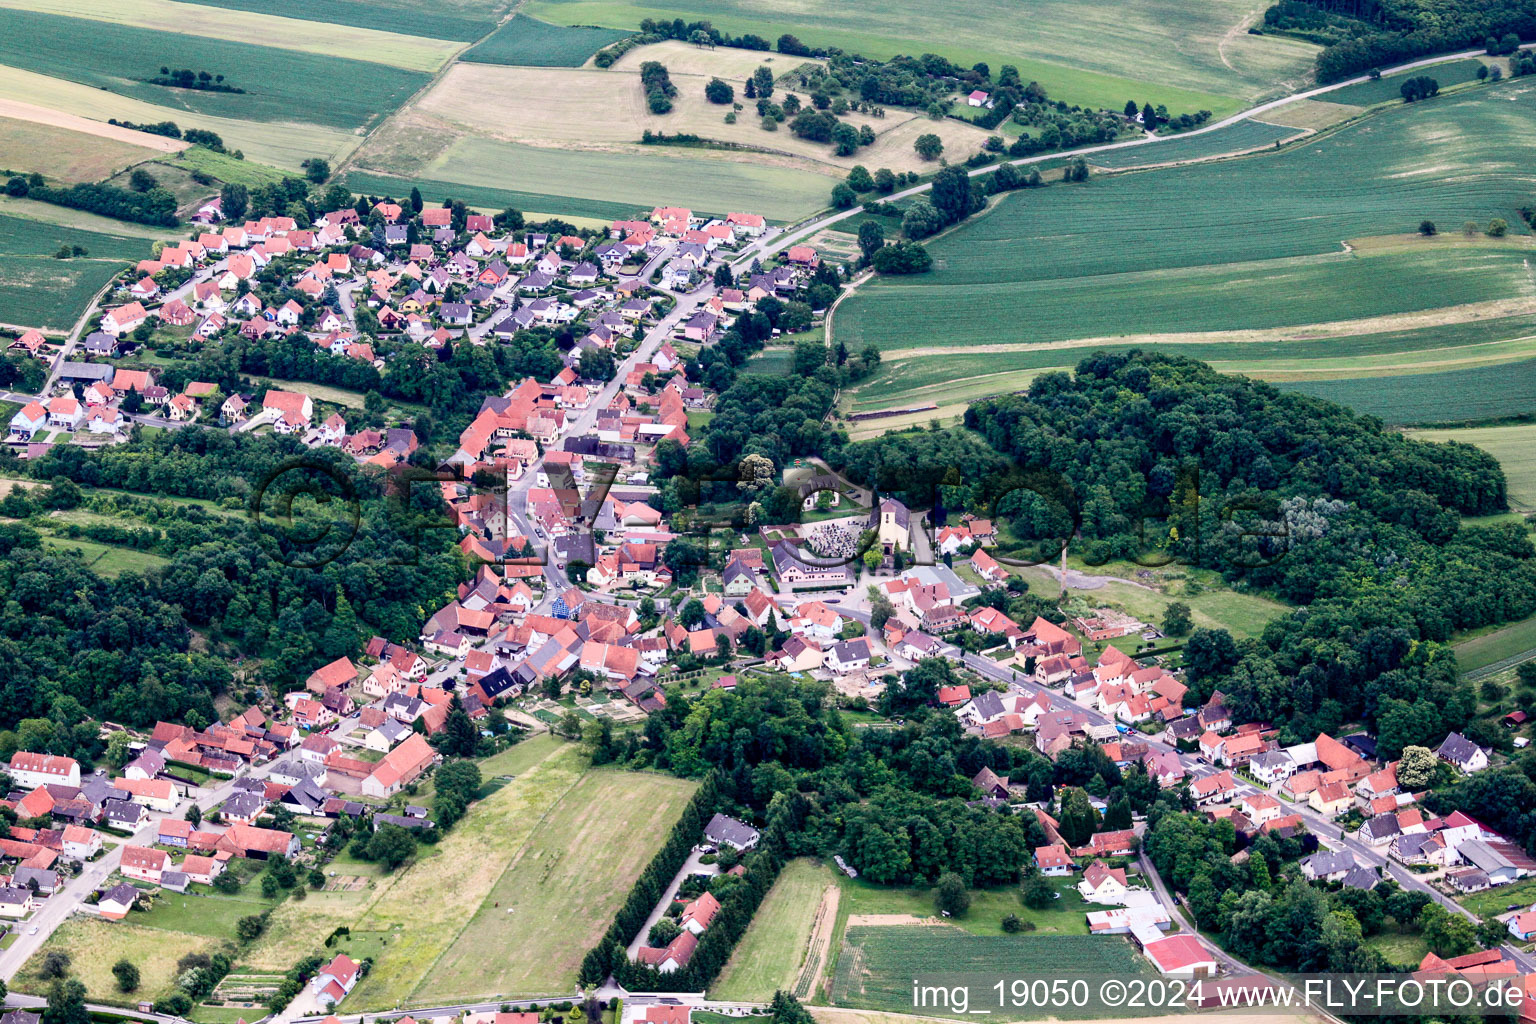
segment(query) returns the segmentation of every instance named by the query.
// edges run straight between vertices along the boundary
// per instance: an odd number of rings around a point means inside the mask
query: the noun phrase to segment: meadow
[[[1497,672],[1499,667],[1508,668],[1504,663],[1512,659],[1523,660],[1536,650],[1536,617],[1522,620],[1459,642],[1455,646],[1458,667],[1464,673],[1475,674],[1479,677]]]
[[[1064,0],[1036,0],[1025,14],[1006,0],[937,0],[923,5],[871,0],[828,6],[797,0],[768,7],[745,0],[675,0],[642,4],[610,0],[535,0],[525,12],[554,23],[601,25],[634,30],[643,18],[705,20],[732,34],[751,32],[772,40],[789,31],[809,45],[838,48],[876,58],[937,52],[965,67],[984,60],[993,68],[1013,63],[1026,81],[1034,78],[1054,97],[1073,103],[1120,109],[1129,97],[1164,104],[1176,112],[1204,109],[1227,114],[1241,105],[1237,100],[1266,93],[1282,82],[1305,75],[1315,47],[1275,36],[1251,36],[1241,31],[1255,12],[1251,5],[1235,0],[1190,5],[1161,0],[1130,0],[1110,5],[1083,5]]]
[[[123,264],[89,259],[60,260],[27,256],[0,255],[0,323],[57,330],[69,329],[94,296],[121,268]]]
[[[17,256],[51,256],[63,245],[84,247],[94,259],[138,260],[150,256],[150,242],[142,237],[109,234],[76,228],[29,218],[13,216],[0,212],[0,252]]]
[[[976,936],[947,925],[888,925],[849,928],[838,961],[831,995],[835,1004],[896,1012],[911,1012],[913,978],[943,970],[944,974],[1001,977],[1067,977],[1080,974],[1114,975],[1122,978],[1148,973],[1150,967],[1139,959],[1124,936],[1043,936],[1035,934]]]
[[[228,10],[257,12],[284,17],[462,42],[471,42],[493,31],[499,14],[509,5],[499,1],[469,0],[427,4],[413,0],[249,0],[185,0],[190,3]]]
[[[558,26],[518,13],[464,53],[462,60],[480,63],[548,67],[579,67],[601,48],[630,34],[622,30],[592,27]],[[553,97],[540,97],[541,103]]]
[[[178,35],[223,40],[260,40],[262,46],[360,60],[423,71],[435,71],[460,48],[458,43],[383,31],[376,28],[324,24],[294,17],[275,17],[271,13],[248,10],[225,10],[170,0],[119,0],[108,6],[90,0],[2,0],[0,7],[146,29],[174,26]],[[242,65],[221,65],[220,69],[233,78]]]
[[[482,997],[571,991],[583,956],[599,940],[639,874],[662,844],[695,789],[694,783],[663,775],[593,770],[584,775],[538,823],[532,835],[516,851],[511,862],[411,997],[416,1000],[466,1000]],[[487,959],[486,950],[516,948],[519,955]]]
[[[154,150],[127,142],[51,125],[0,115],[0,168],[23,173],[40,173],[49,178],[71,183],[100,180],[119,170],[157,155]]]
[[[913,399],[956,402],[1016,388],[1042,369],[1071,365],[1098,346],[1155,345],[1263,371],[1274,351],[1234,351],[1237,342],[1276,346],[1311,340],[1315,355],[1339,360],[1328,375],[1350,377],[1353,339],[1528,313],[1536,294],[1528,265],[1529,241],[1517,212],[1536,180],[1518,154],[1536,139],[1536,86],[1517,81],[1391,110],[1281,151],[1207,163],[1099,176],[1086,184],[1012,193],[958,229],[929,243],[936,269],[918,278],[875,280],[838,307],[833,330],[852,349],[871,339],[882,347],[887,362],[855,398],[855,407],[899,406]],[[1485,224],[1495,216],[1508,220],[1512,237],[1463,239],[1453,233],[1466,219]],[[1379,357],[1376,372],[1405,372],[1380,339],[1360,338]],[[1407,233],[1425,217],[1444,225],[1448,234],[1422,240]],[[1517,335],[1505,334],[1506,350],[1483,355],[1509,362],[1521,357]],[[1435,347],[1428,330],[1409,345]]]
[[[4,62],[15,68],[58,77],[172,109],[254,121],[305,121],[324,126],[349,130],[368,125],[397,107],[428,80],[427,74],[371,62],[15,9],[0,8],[0,31],[8,41]],[[228,85],[248,90],[244,94],[168,88],[140,80],[154,77],[167,64],[225,74]]]
[[[586,199],[414,177],[401,177],[367,171],[348,170],[341,181],[353,191],[372,195],[405,197],[413,186],[418,187],[426,203],[438,204],[447,199],[457,199],[479,210],[498,211],[510,207],[541,216],[581,217],[604,221],[630,218],[643,208],[632,204],[593,199]]]
[[[827,864],[807,859],[796,859],[785,865],[709,994],[712,999],[725,1000],[768,1001],[776,990],[793,991],[803,963],[822,896],[826,888],[837,884],[837,875]]]

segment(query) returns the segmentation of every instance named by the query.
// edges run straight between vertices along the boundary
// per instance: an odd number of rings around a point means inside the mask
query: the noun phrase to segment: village
[[[117,922],[166,893],[208,894],[277,862],[322,875],[333,844],[358,833],[437,838],[445,827],[415,795],[444,762],[448,732],[462,726],[494,747],[530,735],[634,737],[673,701],[769,680],[822,683],[840,709],[899,726],[900,712],[876,713],[891,692],[938,661],[952,679],[929,702],[965,735],[1028,750],[1054,763],[1087,751],[1185,798],[1191,810],[1232,827],[1240,852],[1266,837],[1294,841],[1304,878],[1332,888],[1371,891],[1386,881],[1469,918],[1458,898],[1531,878],[1536,862],[1520,845],[1460,811],[1437,816],[1419,805],[1432,779],[1474,776],[1500,755],[1457,733],[1387,761],[1365,731],[1282,745],[1274,723],[1234,720],[1219,691],[1194,707],[1182,662],[1167,656],[1158,627],[1106,606],[1061,622],[1006,614],[1008,596],[1024,593],[991,518],[909,506],[806,458],[781,466],[757,454],[740,460],[742,505],[759,509],[713,521],[667,504],[655,482],[661,450],[687,452],[720,398],[696,364],[746,314],[809,298],[822,259],[806,244],[766,258],[775,229],[751,212],[710,218],[670,206],[574,234],[527,228],[511,217],[363,198],[300,227],[288,216],[226,224],[216,201],[199,210],[200,230],[124,274],[91,332],[60,344],[26,330],[9,347],[48,365],[47,384],[11,417],[7,444],[28,461],[59,445],[126,445],[136,432],[197,427],[285,436],[306,449],[337,448],[372,473],[421,469],[446,508],[470,577],[408,637],[372,637],[361,654],[334,658],[292,688],[202,727],[163,721],[142,733],[104,722],[102,736],[131,755],[105,768],[30,749],[11,756],[3,807],[15,817],[0,845],[0,913],[12,936],[0,954],[14,972],[73,914]],[[233,339],[309,344],[328,365],[393,369],[396,358],[516,344],[533,331],[563,339],[556,365],[484,396],[454,442],[425,445],[408,413],[368,420],[296,382],[231,391],[142,359],[166,333],[209,348]],[[1145,815],[1075,837],[1053,812],[1069,791],[984,769],[971,777],[970,808],[1033,817],[1048,840],[1029,855],[1033,875],[1072,881],[1089,936],[1124,936],[1148,968],[1169,978],[1249,977],[1254,971],[1200,932],[1145,850]],[[742,874],[763,833],[756,824],[716,812],[624,951],[628,962],[667,975],[687,969],[721,911],[713,880]],[[1471,959],[1425,955],[1420,972],[1535,975],[1536,904],[1515,900],[1500,915],[1510,940]],[[331,1021],[370,966],[341,951],[307,976],[288,1018]],[[626,1002],[624,1022],[689,1024],[692,1005],[641,1002]],[[754,497],[770,487],[791,491],[799,521],[765,522]],[[449,1015],[468,1024],[534,1024],[534,1013],[509,1010]],[[1106,799],[1092,798],[1095,821],[1109,817]],[[23,1008],[4,1024],[37,1024]]]

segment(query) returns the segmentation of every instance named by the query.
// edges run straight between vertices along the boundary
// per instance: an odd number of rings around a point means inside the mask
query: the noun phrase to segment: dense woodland
[[[1325,83],[1429,54],[1486,46],[1493,52],[1509,52],[1515,42],[1536,38],[1536,0],[1283,0],[1265,12],[1265,29],[1299,36],[1325,45],[1317,58],[1318,80]]]
[[[41,717],[69,727],[88,714],[144,727],[162,718],[205,724],[217,719],[212,700],[242,679],[285,688],[336,656],[357,654],[369,636],[413,637],[426,613],[451,596],[465,569],[432,487],[414,487],[408,499],[387,495],[383,477],[364,472],[337,450],[306,451],[296,440],[190,428],[95,451],[64,445],[25,467],[40,484],[0,500],[0,515],[17,519],[92,502],[92,510],[121,520],[121,525],[87,528],[82,535],[148,551],[170,560],[159,570],[103,579],[70,553],[47,550],[26,522],[6,525],[0,538],[0,638],[0,730]],[[326,507],[301,499],[298,507],[325,531],[318,543],[304,543],[283,529],[281,498],[310,488],[329,494]],[[84,497],[80,485],[218,501],[230,498],[228,512],[120,494]],[[73,753],[77,739],[62,729],[36,749]],[[268,484],[259,520],[246,511],[263,485]],[[296,459],[317,469],[281,472]],[[249,672],[251,658],[261,659],[258,673]]]

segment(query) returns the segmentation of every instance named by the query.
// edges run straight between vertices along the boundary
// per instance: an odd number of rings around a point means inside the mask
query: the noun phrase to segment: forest
[[[416,635],[424,612],[450,598],[466,571],[450,531],[436,528],[444,521],[435,488],[412,488],[408,499],[388,493],[385,479],[363,471],[337,450],[307,451],[294,439],[189,428],[95,451],[63,445],[25,467],[39,484],[13,491],[0,501],[0,515],[23,521],[5,525],[0,540],[0,587],[9,595],[0,615],[0,729],[12,729],[26,719],[95,716],[143,728],[162,718],[203,725],[217,719],[212,699],[233,687],[261,682],[282,690],[302,681],[316,666],[344,655],[356,655],[373,633],[400,640]],[[127,572],[111,580],[92,572],[71,554],[48,549],[26,518],[81,506],[140,526],[107,539],[163,555],[169,564],[143,574]],[[285,493],[327,492],[339,510],[313,544],[283,528],[279,506]],[[225,513],[140,495],[232,501]],[[72,754],[73,738],[61,732],[45,749]],[[109,487],[133,494],[91,494],[82,487]]]
[[[1461,519],[1505,510],[1505,481],[1495,459],[1466,445],[1428,445],[1385,430],[1379,422],[1327,402],[1214,371],[1192,360],[1136,352],[1086,358],[1073,373],[1037,377],[1027,393],[985,401],[968,410],[965,430],[914,431],[844,446],[828,458],[854,480],[902,495],[911,507],[936,507],[935,520],[966,510],[998,519],[1004,552],[1036,561],[1052,557],[1066,541],[1090,566],[1124,558],[1155,566],[1175,561],[1218,571],[1230,586],[1264,590],[1301,607],[1269,625],[1260,639],[1239,642],[1222,631],[1198,630],[1185,649],[1193,702],[1219,689],[1238,716],[1274,721],[1288,743],[1359,720],[1378,730],[1384,758],[1408,744],[1435,745],[1450,730],[1469,725],[1476,697],[1460,683],[1449,641],[1456,632],[1536,614],[1536,556],[1522,524],[1467,525]]]
[[[1316,58],[1318,81],[1326,83],[1421,56],[1483,46],[1491,52],[1509,53],[1520,40],[1536,39],[1536,3],[1531,0],[1283,0],[1266,11],[1265,26],[1268,30],[1292,34],[1326,45]]]

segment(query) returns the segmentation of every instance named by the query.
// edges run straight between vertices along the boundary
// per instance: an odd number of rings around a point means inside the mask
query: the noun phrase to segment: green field
[[[177,154],[164,156],[154,162],[191,171],[200,171],[212,176],[222,182],[245,185],[250,188],[277,182],[292,174],[253,160],[236,159],[229,155],[213,151],[201,146],[194,146]]]
[[[1443,90],[1454,85],[1475,81],[1479,68],[1485,66],[1482,60],[1466,59],[1345,86],[1320,97],[1328,102],[1360,106],[1367,106],[1387,102],[1402,102],[1401,85],[1407,78],[1417,75],[1426,75],[1435,79]]]
[[[412,995],[412,999],[464,1001],[482,997],[572,991],[583,955],[598,942],[638,876],[662,844],[695,789],[694,783],[658,774],[590,771],[543,817],[526,843],[516,848],[510,864]],[[516,950],[516,955],[487,959],[486,950]]]
[[[631,33],[620,30],[591,27],[556,26],[518,13],[489,36],[464,53],[462,60],[481,63],[549,67],[577,67],[582,65],[599,49]]]
[[[773,887],[765,898],[709,994],[714,1000],[768,1001],[776,990],[795,991],[795,981],[800,975],[823,891],[830,885],[836,885],[837,874],[827,865],[807,859],[796,859],[785,865]]]
[[[1012,193],[962,227],[929,244],[936,269],[917,278],[875,280],[851,296],[836,312],[836,335],[853,349],[874,340],[884,351],[885,363],[854,399],[855,407],[898,406],[919,399],[956,403],[1019,387],[1040,369],[1073,365],[1088,349],[1115,344],[1168,347],[1231,364],[1221,368],[1265,372],[1274,353],[1243,345],[1311,345],[1310,353],[1289,349],[1289,358],[1329,358],[1328,377],[1362,377],[1354,355],[1375,354],[1377,372],[1402,373],[1410,363],[1394,357],[1386,336],[1414,329],[1408,347],[1436,348],[1434,327],[1453,332],[1479,319],[1525,312],[1536,295],[1524,238],[1415,240],[1408,235],[1425,216],[1453,231],[1465,221],[1504,217],[1514,234],[1524,230],[1516,208],[1526,202],[1536,180],[1519,155],[1536,140],[1536,89],[1506,84],[1383,112],[1325,136],[1278,151],[1236,159],[1099,177],[1088,183]],[[1512,308],[1291,335],[1281,329],[1496,301]],[[1506,342],[1530,326],[1526,321],[1498,326],[1480,340]],[[1508,346],[1483,361],[1515,362],[1533,352]],[[1246,339],[1221,335],[1236,330],[1269,331]]]
[[[176,978],[176,961],[188,952],[216,952],[223,943],[208,938],[141,925],[135,917],[115,922],[79,915],[65,920],[48,939],[41,952],[28,960],[11,984],[11,990],[45,995],[51,983],[36,977],[42,954],[54,950],[66,952],[71,957],[70,974],[86,985],[92,1001],[135,1008],[140,999],[158,999],[170,993]],[[110,969],[118,959],[126,957],[136,964],[142,974],[139,989],[130,995],[119,992]]]
[[[347,185],[356,191],[405,193],[415,183],[430,202],[438,192],[478,206],[499,209],[509,204],[524,210],[610,219],[630,216],[666,201],[688,206],[696,212],[720,215],[746,209],[780,221],[795,220],[825,205],[833,179],[810,171],[717,158],[708,150],[689,150],[682,156],[659,149],[654,152],[594,152],[526,146],[478,138],[463,138],[454,143],[427,168],[424,181],[408,181],[367,171],[347,173]],[[519,185],[539,192],[516,190]]]
[[[1303,382],[1282,382],[1279,386],[1309,393],[1398,424],[1431,424],[1481,420],[1521,414],[1536,409],[1536,359],[1512,364],[1392,377],[1374,377]]]
[[[184,0],[192,3],[234,10],[249,11],[285,17],[463,42],[476,40],[494,29],[497,13],[505,4],[427,4],[411,0],[399,2],[374,2],[370,0]]]
[[[133,918],[134,923],[146,927],[222,940],[233,938],[236,924],[241,917],[262,913],[278,901],[259,898],[259,885],[248,882],[238,897],[164,891],[157,897],[151,911]]]
[[[25,70],[55,76],[169,108],[253,121],[299,121],[348,130],[369,126],[391,112],[429,80],[429,75],[381,64],[75,18],[0,7],[0,31],[8,41],[3,63]],[[244,94],[168,88],[147,83],[166,64],[224,74],[229,85],[247,90]]]
[[[831,996],[835,1004],[896,1012],[911,1012],[913,977],[939,972],[1000,977],[1094,974],[1124,977],[1148,973],[1150,967],[1138,957],[1124,936],[1043,936],[1035,934],[978,936],[948,926],[888,925],[849,927],[838,961]]]
[[[144,238],[100,233],[28,218],[17,217],[0,213],[0,252],[15,256],[51,256],[62,246],[83,246],[91,258],[136,261],[150,256],[150,242]]]
[[[57,260],[48,258],[0,255],[0,323],[63,330],[71,327],[94,295],[121,269],[122,264],[88,259]]]
[[[1115,4],[1085,5],[1063,0],[1035,0],[1026,12],[1004,0],[939,0],[921,5],[875,0],[820,6],[801,3],[768,7],[745,0],[659,0],[646,4],[599,0],[535,0],[526,13],[559,24],[599,25],[635,30],[643,18],[705,20],[732,34],[752,32],[771,40],[788,31],[809,45],[840,48],[876,58],[937,52],[966,67],[985,60],[993,69],[1012,63],[1026,81],[1036,79],[1052,97],[1072,103],[1120,109],[1129,98],[1165,104],[1174,112],[1208,109],[1223,115],[1243,105],[1237,100],[1267,93],[1279,83],[1309,70],[1313,46],[1274,36],[1249,36],[1240,30],[1256,10],[1239,0],[1219,0],[1194,6],[1161,0],[1130,0]]]

